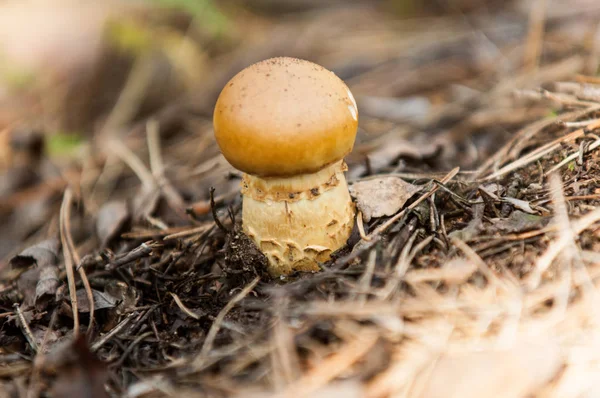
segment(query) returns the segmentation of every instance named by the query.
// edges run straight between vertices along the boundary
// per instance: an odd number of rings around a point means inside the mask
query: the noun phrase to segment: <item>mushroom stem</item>
[[[242,219],[244,232],[251,237],[260,249],[268,257],[270,274],[274,276],[284,275],[296,270],[303,271],[319,271],[319,264],[328,260],[332,252],[344,246],[351,233],[354,223],[355,207],[350,197],[344,173],[346,166],[343,161],[338,161],[315,173],[298,175],[291,177],[260,177],[244,174],[242,185],[243,203]]]

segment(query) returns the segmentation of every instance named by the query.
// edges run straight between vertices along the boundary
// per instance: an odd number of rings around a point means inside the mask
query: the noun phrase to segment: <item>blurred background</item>
[[[0,2],[0,257],[5,259],[29,242],[56,231],[56,215],[64,187],[70,184],[83,205],[81,213],[95,218],[107,202],[119,198],[147,197],[137,193],[150,191],[149,175],[159,175],[173,187],[166,204],[173,211],[162,217],[174,226],[187,221],[183,210],[191,207],[200,215],[205,212],[209,186],[215,186],[223,201],[238,190],[234,171],[219,155],[212,136],[212,108],[222,87],[235,73],[258,60],[281,55],[304,58],[325,66],[346,81],[359,102],[360,128],[356,149],[349,158],[351,180],[372,172],[439,172],[457,166],[470,171],[482,162],[521,125],[549,114],[549,107],[528,99],[540,95],[534,89],[542,84],[582,74],[594,76],[598,71],[600,44],[600,6],[596,0],[424,0],[154,0],[140,1],[10,0]],[[147,205],[130,204],[143,222],[162,204]],[[148,142],[147,121],[151,119],[159,132]],[[152,150],[161,154],[159,167],[153,164]]]
[[[600,124],[600,0],[0,0],[0,393],[36,397],[51,385],[55,396],[105,396],[106,391],[138,397],[153,389],[184,397],[175,387],[192,387],[226,396],[265,384],[278,388],[315,388],[336,378],[346,383],[319,396],[361,396],[363,381],[371,397],[411,396],[410,391],[428,389],[421,397],[599,397],[597,381],[600,331],[596,317],[599,232],[575,219],[598,205],[598,137],[587,128]],[[240,236],[214,227],[208,192],[214,186],[215,210],[228,227],[227,209],[240,210],[240,174],[221,157],[212,130],[212,111],[219,92],[231,77],[250,64],[274,56],[299,57],[321,64],[345,80],[359,103],[359,131],[353,152],[347,158],[349,183],[385,173],[424,187],[448,174],[452,181],[397,222],[378,218],[363,225],[372,240],[353,244],[351,253],[319,275],[297,275],[292,283],[250,282],[255,257],[242,249]],[[563,173],[566,198],[555,187],[547,191],[547,172],[557,166]],[[62,344],[77,333],[79,315],[94,356],[81,338],[73,347]],[[522,276],[539,269],[548,271],[538,289]],[[513,337],[526,338],[503,353]],[[229,260],[252,263],[229,268]],[[536,393],[554,377],[556,384]]]

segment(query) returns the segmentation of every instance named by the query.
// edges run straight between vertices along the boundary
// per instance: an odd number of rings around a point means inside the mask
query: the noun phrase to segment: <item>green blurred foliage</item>
[[[213,1],[209,0],[150,0],[151,2],[163,7],[181,10],[190,14],[196,21],[198,23],[212,35],[219,36],[229,29],[229,20],[215,5]]]
[[[64,158],[73,156],[81,146],[83,142],[82,135],[75,133],[68,133],[60,132],[58,133],[47,135],[46,146],[46,153],[51,157],[60,157]]]
[[[145,53],[153,48],[153,35],[149,28],[138,23],[132,20],[117,20],[110,23],[107,30],[110,43],[114,45],[118,49],[122,51],[139,55]]]
[[[193,86],[201,77],[206,61],[206,56],[201,47],[183,32],[173,29],[168,26],[160,26],[149,24],[132,19],[121,19],[110,23],[107,31],[109,42],[119,50],[141,59],[146,55],[153,52],[160,52],[168,59],[171,65],[177,72],[178,78],[182,79],[184,87]]]

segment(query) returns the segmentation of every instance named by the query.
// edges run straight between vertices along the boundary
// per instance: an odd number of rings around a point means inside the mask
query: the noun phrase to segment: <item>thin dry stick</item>
[[[583,268],[585,268],[579,256],[578,249],[575,243],[575,237],[569,218],[568,210],[563,191],[563,184],[560,176],[553,174],[549,181],[551,198],[554,204],[554,219],[559,231],[559,236],[568,242],[561,254],[561,256],[564,261],[560,263],[557,269],[556,277],[563,282],[554,296],[552,311],[559,314],[556,316],[564,315],[568,308],[572,282],[571,261],[578,259]]]
[[[214,224],[215,223],[211,222],[210,223],[178,232],[174,233],[164,236],[163,240],[165,241],[197,234],[205,232],[213,226]]]
[[[107,202],[112,192],[116,187],[119,180],[118,178],[125,168],[125,165],[120,161],[119,157],[115,155],[111,152],[106,154],[106,159],[103,167],[93,184],[88,190],[85,189],[87,185],[85,180],[82,180],[82,196],[87,206],[98,211],[101,204]]]
[[[410,237],[404,246],[396,263],[394,266],[392,276],[388,279],[386,284],[379,295],[386,301],[392,294],[395,291],[405,272],[408,267],[408,263],[412,260],[408,260],[415,240],[420,232],[419,230],[416,230]]]
[[[346,344],[336,351],[334,355],[326,359],[306,373],[303,377],[293,384],[281,394],[275,395],[277,397],[298,397],[309,396],[316,391],[346,371],[351,366],[367,354],[378,340],[378,335],[369,330],[361,332],[353,341]]]
[[[359,234],[363,240],[369,241],[371,239],[365,234],[362,211],[361,213],[360,209],[357,213],[356,220],[357,227],[359,232]]]
[[[546,9],[546,0],[537,0],[532,5],[529,16],[529,30],[527,40],[525,47],[524,64],[525,69],[530,72],[536,70],[539,64],[539,58],[542,50],[544,29]]]
[[[70,218],[70,208],[72,200],[72,193],[69,187],[65,191],[60,211],[59,224],[61,241],[63,249],[63,254],[67,276],[69,291],[74,323],[73,329],[75,339],[79,334],[79,326],[78,305],[76,293],[76,286],[74,272],[74,267],[72,254],[70,250],[67,234],[66,220]]]
[[[596,118],[592,119],[590,119],[581,121],[573,122],[561,122],[560,124],[564,125],[565,127],[572,128],[578,128],[585,127],[590,124],[599,122],[600,120],[600,119]]]
[[[121,356],[117,361],[110,364],[111,369],[112,368],[119,368],[138,344],[148,337],[149,337],[154,333],[151,331],[149,331],[145,333],[136,337],[133,341],[126,349]]]
[[[200,317],[185,306],[178,296],[174,293],[170,292],[172,293],[170,293],[178,307],[187,315],[196,320],[200,319]]]
[[[17,315],[17,318],[22,329],[22,331],[27,341],[31,347],[35,354],[38,352],[38,346],[33,335],[29,326],[22,312],[18,303],[14,303],[13,307]]]
[[[583,136],[586,132],[600,127],[600,121],[593,123],[582,129],[577,130],[567,135],[554,140],[540,147],[519,159],[505,166],[499,170],[484,178],[484,180],[491,180],[497,178],[510,172],[524,167],[561,147],[561,143],[574,140]]]
[[[440,268],[413,269],[407,272],[404,280],[410,284],[417,284],[438,281],[445,282],[449,284],[459,284],[465,282],[478,269],[476,265],[468,261],[461,261],[461,263],[450,266],[445,265]]]
[[[81,266],[81,259],[75,247],[70,230],[70,210],[72,197],[67,205],[67,216],[64,222],[64,234],[67,246],[63,246],[63,250],[71,256],[74,264],[78,264],[76,268],[84,286],[89,305],[90,313],[87,331],[88,336],[90,336],[92,332],[92,328],[95,318],[95,304],[92,289],[86,274],[84,267]]]
[[[147,143],[148,145],[149,155],[150,169],[155,177],[158,177],[164,175],[164,163],[162,158],[160,138],[160,126],[158,121],[154,119],[150,119],[146,124]]]
[[[109,332],[101,337],[94,343],[91,345],[90,350],[93,352],[97,351],[100,348],[113,337],[126,327],[138,314],[137,312],[132,312]]]
[[[546,271],[553,261],[570,242],[570,235],[562,235],[561,237],[548,247],[548,248],[536,262],[534,268],[529,276],[525,280],[525,284],[530,290],[534,290],[540,283],[542,274]],[[600,220],[600,208],[597,208],[579,219],[571,223],[573,232],[579,234],[592,225]]]
[[[343,318],[362,319],[372,319],[378,316],[390,317],[397,316],[399,312],[398,305],[391,302],[387,302],[382,300],[378,301],[368,301],[362,306],[358,307],[354,301],[345,300],[334,302],[322,302],[310,303],[307,308],[298,309],[294,314],[307,315],[319,317],[335,318],[339,317]]]
[[[168,180],[165,175],[165,169],[161,153],[159,124],[156,120],[152,119],[147,122],[146,130],[149,152],[150,168],[156,182],[160,188],[171,208],[179,214],[180,216],[185,217],[185,203],[182,197],[175,189]]]
[[[564,196],[562,179],[555,173],[550,180],[552,199],[554,203],[556,224],[559,228],[561,235],[570,235],[564,238],[570,242],[562,253],[562,257],[578,271],[582,279],[581,284],[583,292],[587,294],[589,298],[592,295],[595,303],[597,300],[597,296],[592,279],[586,267],[579,248],[576,242],[576,236],[570,223],[567,204]],[[570,290],[571,284],[569,278],[569,283],[566,288],[566,293],[564,298],[565,308],[568,303],[571,291]],[[566,275],[571,278],[571,271]],[[595,305],[593,311],[595,311]]]
[[[359,286],[358,297],[358,301],[359,305],[364,305],[367,299],[367,294],[369,293],[377,259],[377,250],[372,250],[369,254],[369,256],[366,264],[365,271],[358,282]]]
[[[511,153],[522,147],[536,135],[547,127],[558,122],[562,123],[566,120],[573,120],[593,113],[600,110],[600,105],[589,108],[583,111],[579,110],[564,114],[559,117],[557,116],[542,120],[527,126],[516,133],[514,137],[499,150],[481,165],[475,173],[474,179],[478,179],[492,168],[496,168],[495,165],[500,164],[508,158],[513,158],[517,155]],[[595,120],[590,120],[590,125],[597,121]]]
[[[565,165],[578,158],[580,154],[580,150],[568,156],[562,161],[555,166],[553,167],[545,173],[546,176],[552,173],[561,168]],[[594,150],[599,147],[600,147],[600,139],[598,139],[592,143],[587,149],[586,152],[590,152]]]
[[[475,264],[476,264],[482,273],[488,280],[491,284],[503,286],[503,284],[500,278],[496,275],[476,252],[469,246],[461,240],[455,237],[451,237],[451,242],[459,249]]]
[[[127,79],[125,86],[119,95],[116,103],[108,117],[102,129],[111,132],[115,129],[128,123],[134,116],[142,102],[147,89],[152,82],[153,66],[149,56],[141,56],[136,59]]]
[[[534,312],[541,306],[545,306],[547,301],[553,299],[556,295],[556,291],[559,290],[564,282],[563,280],[553,280],[543,285],[528,293],[524,298],[524,308],[530,312]],[[573,281],[573,288],[578,288],[583,284],[588,284],[588,279],[597,280],[600,278],[600,262],[595,264],[591,264],[586,268],[585,273],[588,275],[582,275],[583,270],[574,270]],[[588,258],[583,258],[585,262]]]
[[[572,95],[565,94],[559,93],[554,93],[547,90],[542,91],[543,98],[546,98],[556,102],[559,105],[565,107],[578,107],[587,108],[593,106],[597,104],[597,102],[580,100],[576,97]]]
[[[415,247],[412,249],[412,245],[417,236],[421,231],[417,229],[411,238],[410,242],[407,246],[409,250],[403,250],[399,259],[397,263],[394,268],[394,276],[396,279],[400,279],[404,277],[411,263],[415,256],[425,248],[434,239],[433,234],[427,237]]]
[[[118,140],[112,140],[109,144],[109,149],[114,153],[125,163],[130,167],[147,190],[151,190],[156,188],[156,184],[153,175],[139,158],[139,157],[132,152],[124,143]]]
[[[197,368],[201,367],[212,347],[217,334],[225,317],[231,309],[247,296],[254,288],[260,280],[260,277],[257,277],[252,281],[239,293],[231,300],[227,304],[220,312],[211,326],[211,327],[203,344],[200,354],[193,360],[192,366]]]
[[[519,142],[525,142],[527,141],[536,134],[548,126],[554,124],[558,120],[558,116],[544,120],[541,120],[525,127],[525,128],[517,132],[514,137],[485,161],[478,169],[475,174],[474,179],[478,179],[490,169],[495,169],[497,165],[506,160],[512,148]]]

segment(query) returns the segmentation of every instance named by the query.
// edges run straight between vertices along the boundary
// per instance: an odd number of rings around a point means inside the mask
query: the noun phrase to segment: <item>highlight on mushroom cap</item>
[[[229,81],[218,98],[214,113],[215,137],[225,158],[236,168],[246,173],[265,177],[286,176],[315,172],[330,164],[340,160],[351,151],[355,140],[358,123],[358,113],[356,103],[346,84],[332,72],[312,62],[288,57],[280,57],[258,62],[243,70]]]

